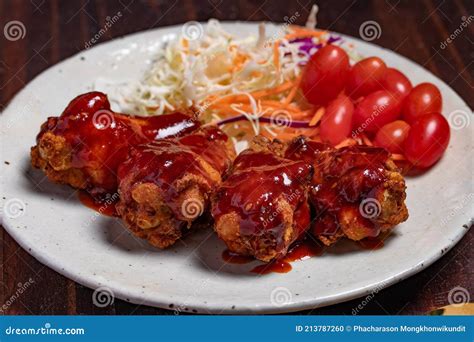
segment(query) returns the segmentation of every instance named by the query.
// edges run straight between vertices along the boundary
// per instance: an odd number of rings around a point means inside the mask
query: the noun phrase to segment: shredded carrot
[[[279,51],[279,41],[278,41],[274,43],[273,50],[273,57],[275,66],[278,73],[280,72],[280,68]]]
[[[294,138],[295,137],[295,133],[293,132],[284,132],[286,131],[282,129],[281,132],[278,132],[276,138],[283,140],[290,140]]]
[[[283,108],[284,106],[282,102],[273,100],[261,100],[261,101],[262,104],[266,104],[272,106],[279,107]]]
[[[284,108],[283,106],[276,104],[263,103],[267,101],[262,101],[262,111],[263,110],[267,109],[272,110],[282,110],[286,111],[291,114],[303,113],[298,109],[296,108]],[[217,110],[227,110],[232,109],[231,104],[222,103],[218,103],[220,104],[214,104],[212,107]],[[238,108],[247,111],[251,111],[252,109],[251,105],[249,103],[237,102],[231,103],[238,106]]]
[[[355,140],[351,138],[347,138],[335,146],[337,149],[348,146],[355,145],[356,143],[356,141]]]
[[[253,70],[250,74],[251,77],[257,78],[262,76],[262,72],[254,70],[254,72]]]
[[[320,128],[318,127],[312,127],[310,128],[300,129],[296,132],[295,136],[302,135],[308,136],[309,137],[313,140],[317,141],[321,141],[319,134],[320,132]]]
[[[363,143],[368,146],[373,146],[373,144],[371,140],[364,134],[361,134],[360,136]]]
[[[306,113],[297,108],[289,107],[286,108],[279,104],[275,104],[267,103],[267,101],[261,101],[261,109],[265,112],[265,116],[271,111],[278,110],[285,111],[291,114],[298,114],[301,116]],[[212,105],[213,110],[217,110],[219,111],[232,109],[233,106],[238,106],[236,107],[240,109],[249,112],[253,111],[253,108],[249,102],[240,101],[236,101],[231,103],[217,103]]]
[[[294,86],[294,81],[288,81],[275,87],[252,92],[249,94],[256,99],[267,96],[271,95],[275,95],[287,90]],[[213,106],[219,103],[225,103],[239,101],[247,101],[249,100],[247,96],[239,94],[231,95],[222,97],[216,100],[209,106]],[[210,102],[207,97],[203,102]]]
[[[325,107],[320,107],[315,113],[315,114],[311,120],[309,124],[309,126],[314,126],[320,121],[323,116],[325,112]]]
[[[294,25],[290,25],[289,29],[293,32],[285,36],[286,39],[290,39],[310,36],[313,37],[320,37],[326,34],[327,32],[328,31],[320,30],[313,30],[309,29],[299,26]],[[290,35],[294,35],[295,37],[288,38],[288,36],[292,36]]]
[[[326,109],[322,107],[317,107],[309,103],[300,97],[298,93],[302,77],[301,75],[271,88],[264,89],[248,92],[251,97],[257,101],[260,110],[264,113],[263,117],[270,117],[279,111],[288,112],[288,121],[308,123],[308,127],[301,128],[287,127],[282,127],[266,130],[262,129],[261,133],[269,137],[276,137],[280,139],[291,139],[298,135],[304,134],[316,141],[321,141],[319,124],[324,116]],[[245,94],[227,94],[228,90],[222,90],[209,95],[200,103],[213,110],[221,118],[229,117],[237,114],[241,111],[252,113],[254,109],[250,104],[254,101]],[[311,38],[319,43],[327,43],[328,31],[313,29],[295,25],[289,25],[287,34],[283,38],[289,40],[300,38]],[[272,50],[270,58],[278,75],[282,72],[281,48],[280,50],[281,39],[267,43],[267,48]],[[234,73],[241,69],[248,61],[250,57],[244,53],[239,53],[236,45],[231,45],[228,50],[236,53],[228,72]],[[253,129],[250,123],[243,121],[232,125],[227,125],[226,129],[235,130],[240,134],[253,135]],[[359,136],[357,140],[350,138],[346,139],[338,144],[337,148],[363,143],[372,146],[373,144],[367,136]],[[181,44],[188,50],[189,42],[185,39]],[[263,60],[256,63],[267,63],[269,60]],[[259,74],[251,74],[258,78]],[[238,111],[233,108],[238,108]]]
[[[275,87],[262,90],[253,92],[250,94],[255,97],[261,97],[274,94],[277,94],[287,90],[294,86],[294,82],[292,81],[288,81],[280,85]]]
[[[294,120],[309,121],[312,117],[312,113],[313,115],[314,111],[302,111],[300,112],[290,112],[291,115]]]
[[[289,28],[291,31],[298,32],[309,32],[318,33],[321,35],[326,33],[328,32],[324,30],[314,29],[310,29],[303,26],[295,25],[290,25]]]
[[[300,75],[296,80],[293,87],[290,91],[286,98],[284,99],[283,103],[286,105],[290,104],[290,103],[294,98],[299,88],[301,82],[302,76]]]
[[[240,53],[234,58],[233,62],[233,66],[230,68],[230,72],[235,72],[241,69],[245,62],[247,61],[248,57],[249,56]]]
[[[308,122],[309,127],[304,128],[282,127],[270,131],[262,130],[261,133],[271,138],[287,139],[291,139],[298,135],[303,134],[310,137],[316,141],[321,141],[319,124],[325,113],[326,109],[323,107],[318,108],[297,97],[302,77],[301,75],[298,77],[274,87],[255,91],[249,93],[258,103],[264,113],[263,116],[268,118],[278,111],[287,111],[290,120]],[[205,98],[203,102],[218,113],[221,118],[239,113],[233,108],[236,104],[239,110],[250,113],[254,110],[251,105],[251,100],[247,95],[239,94],[226,95],[224,91],[220,93],[214,93]],[[319,42],[325,42],[325,36],[328,31],[314,30],[298,26],[290,25],[288,34],[283,37],[286,39],[291,39],[309,37],[317,38]],[[267,46],[273,50],[273,61],[277,73],[281,73],[280,45],[281,41],[278,40]],[[246,123],[240,123],[235,125],[230,125],[229,129],[237,129],[240,133],[252,135],[252,125]],[[233,61],[231,71],[235,72],[248,60],[248,56],[242,55],[237,55]],[[358,144],[359,142],[349,137],[336,146],[336,148]],[[367,145],[373,145],[367,137],[361,137]]]
[[[393,160],[400,160],[398,161],[406,160],[406,157],[402,154],[392,154],[391,156]]]
[[[289,109],[294,111],[301,112],[302,110],[298,105],[294,104],[290,104],[286,105],[283,103],[279,101],[271,100],[261,100],[261,104],[263,105],[267,105],[277,107],[275,108]]]

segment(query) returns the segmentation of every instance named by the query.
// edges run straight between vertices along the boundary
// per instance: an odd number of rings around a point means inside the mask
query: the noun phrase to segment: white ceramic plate
[[[181,25],[139,33],[96,46],[62,62],[44,72],[27,85],[12,101],[1,117],[1,196],[3,225],[18,243],[40,261],[66,276],[90,288],[107,287],[117,297],[135,303],[206,313],[277,313],[320,307],[359,297],[399,281],[425,268],[439,258],[465,234],[473,213],[472,164],[473,125],[463,124],[459,119],[471,120],[471,111],[459,96],[443,82],[418,65],[388,50],[348,37],[363,55],[381,56],[388,64],[405,72],[415,84],[424,81],[432,82],[441,89],[444,99],[444,114],[455,113],[449,120],[465,127],[452,130],[452,138],[446,155],[433,169],[418,177],[407,179],[410,219],[399,226],[383,248],[375,251],[364,251],[344,242],[320,257],[294,263],[290,273],[259,276],[248,271],[256,264],[238,265],[225,264],[221,258],[224,246],[209,229],[204,229],[188,237],[173,248],[163,251],[156,250],[131,236],[116,219],[100,216],[81,204],[70,188],[49,183],[42,173],[29,167],[29,152],[41,124],[49,115],[58,115],[75,95],[91,90],[97,78],[119,81],[139,79],[160,43],[180,32]],[[234,22],[224,24],[226,29],[238,36],[257,32],[256,24]]]

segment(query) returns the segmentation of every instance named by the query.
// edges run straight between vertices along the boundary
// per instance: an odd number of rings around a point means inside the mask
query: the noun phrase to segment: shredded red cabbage
[[[324,45],[321,43],[314,44],[312,37],[307,37],[303,38],[299,38],[293,39],[288,42],[291,44],[300,44],[298,48],[300,53],[311,56],[319,49]],[[331,44],[335,42],[339,41],[343,38],[334,36],[330,36],[326,44]],[[307,63],[300,63],[301,67]]]

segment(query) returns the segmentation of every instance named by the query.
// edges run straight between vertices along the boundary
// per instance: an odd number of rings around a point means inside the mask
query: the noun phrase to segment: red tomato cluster
[[[347,53],[339,47],[328,44],[313,55],[307,65],[301,80],[301,89],[308,102],[318,106],[325,106],[326,110],[321,122],[320,129],[321,139],[335,145],[354,134],[363,133],[374,139],[374,144],[385,148],[391,152],[404,155],[409,162],[423,168],[429,167],[441,158],[449,143],[450,133],[448,122],[441,114],[442,98],[439,89],[431,83],[422,83],[414,87],[406,76],[397,69],[387,67],[384,61],[377,57],[365,58],[351,67]]]

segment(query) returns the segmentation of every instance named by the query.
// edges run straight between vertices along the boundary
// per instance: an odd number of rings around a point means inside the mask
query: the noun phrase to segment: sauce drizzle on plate
[[[103,215],[112,217],[117,216],[115,208],[115,204],[117,203],[118,199],[118,195],[114,197],[113,195],[108,198],[99,199],[92,196],[85,191],[81,191],[78,193],[78,197],[82,204],[91,209]]]
[[[277,273],[287,273],[292,270],[291,262],[309,259],[309,258],[322,255],[324,251],[324,248],[316,242],[305,240],[295,244],[289,251],[284,258],[270,262],[270,263],[258,265],[251,270],[252,273],[262,274]],[[226,262],[236,264],[243,264],[251,262],[255,260],[253,257],[245,256],[241,256],[226,250],[222,253],[222,257]]]

